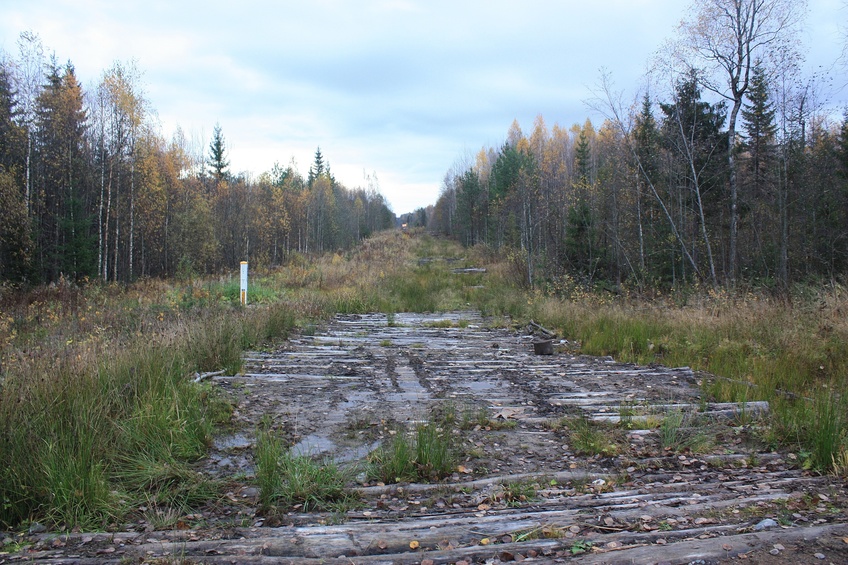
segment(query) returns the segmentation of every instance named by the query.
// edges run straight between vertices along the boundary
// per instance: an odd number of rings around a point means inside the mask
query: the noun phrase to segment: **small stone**
[[[37,522],[33,522],[29,527],[28,532],[30,535],[43,533],[47,531],[47,527]]]
[[[775,548],[774,548],[769,551],[769,552],[771,555],[775,555],[775,556],[779,554],[781,552]]]
[[[771,528],[777,527],[778,523],[774,520],[769,518],[763,520],[756,524],[753,528],[754,531],[760,531]]]
[[[782,551],[786,548],[783,545],[778,543],[773,545],[773,548],[779,550],[777,551]]]
[[[435,562],[431,559],[424,559],[421,561],[421,565],[435,565]]]
[[[823,554],[821,553],[815,553],[814,556],[815,558],[821,560],[823,560],[827,557]]]

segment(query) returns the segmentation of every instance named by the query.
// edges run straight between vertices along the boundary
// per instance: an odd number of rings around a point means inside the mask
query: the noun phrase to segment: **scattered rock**
[[[778,523],[774,520],[770,518],[766,518],[761,521],[755,525],[754,524],[753,531],[760,531],[776,527],[778,526]]]

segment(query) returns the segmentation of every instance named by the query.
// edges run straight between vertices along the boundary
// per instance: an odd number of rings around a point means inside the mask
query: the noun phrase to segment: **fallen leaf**
[[[388,545],[386,541],[384,540],[379,540],[377,543],[377,547],[382,550],[383,550],[387,549]]]
[[[732,550],[732,546],[730,544],[726,544],[726,543],[721,546],[723,550],[728,551]]]
[[[516,416],[523,415],[524,411],[524,408],[512,407],[506,407],[501,409],[493,415],[493,419],[504,419],[515,418]]]
[[[489,538],[484,538],[479,541],[480,545],[488,545],[490,542]]]
[[[420,545],[418,541],[416,540],[414,540],[409,543],[409,545],[410,549],[414,550],[418,548],[419,548]]]
[[[459,473],[469,474],[473,471],[472,470],[462,465],[459,465],[457,469]]]

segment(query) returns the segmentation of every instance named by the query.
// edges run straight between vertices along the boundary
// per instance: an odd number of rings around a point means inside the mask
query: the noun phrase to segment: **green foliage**
[[[672,448],[677,449],[681,446],[682,438],[682,434],[681,427],[684,421],[684,415],[682,411],[674,410],[665,415],[660,426],[660,434],[661,444],[663,448]]]
[[[570,429],[569,434],[569,440],[575,452],[580,454],[593,455],[613,456],[617,454],[619,450],[619,446],[612,440],[610,430],[602,425],[591,421],[585,418],[571,419],[568,425]]]
[[[284,448],[280,439],[268,431],[261,431],[258,435],[255,456],[257,469],[256,479],[260,492],[260,501],[265,508],[281,507],[287,509],[297,508],[305,512],[337,509],[341,506],[349,506],[355,503],[357,498],[353,493],[347,490],[346,485],[350,478],[350,472],[342,469],[332,462],[317,462],[305,455],[297,455]]]
[[[369,455],[370,474],[375,478],[387,484],[415,480],[418,476],[415,463],[415,445],[404,433],[397,433],[387,442]]]
[[[216,181],[222,181],[226,176],[229,163],[226,157],[226,145],[220,124],[216,124],[213,130],[213,137],[209,147],[209,156],[207,165]]]
[[[811,446],[812,458],[812,464],[817,470],[824,471],[830,469],[848,449],[848,399],[843,395],[834,395],[828,390],[822,390],[816,395],[808,433],[809,440],[805,443]]]
[[[393,435],[390,440],[369,455],[370,475],[385,483],[393,483],[408,480],[440,480],[454,471],[456,458],[455,450],[450,431],[432,423],[417,425],[413,438],[400,431]]]
[[[36,343],[45,350],[32,350],[24,365],[7,365],[0,386],[0,450],[5,456],[0,472],[0,525],[11,528],[29,519],[43,520],[56,527],[102,528],[138,505],[155,506],[154,514],[165,516],[215,499],[220,486],[190,469],[190,463],[206,454],[214,424],[228,421],[232,408],[205,385],[195,384],[189,376],[196,371],[239,367],[241,347],[284,335],[293,326],[293,313],[284,305],[251,308],[249,316],[244,309],[225,307],[220,303],[207,303],[205,313],[175,309],[166,315],[164,305],[145,306],[149,301],[131,300],[105,306],[113,297],[99,288],[89,289],[89,300],[104,312],[88,310],[80,292],[70,287],[53,291],[62,300],[38,302],[41,317],[57,327],[32,325],[21,316],[19,330],[28,334],[44,331]],[[92,337],[74,333],[56,340],[53,332],[78,331],[89,316],[97,318],[96,335],[102,335],[104,326],[114,324],[114,333],[102,347],[91,344]],[[10,338],[20,347],[34,337],[2,334],[1,346]],[[151,329],[152,324],[168,324],[169,315],[175,318],[161,334]],[[72,317],[72,327],[63,328],[66,313]],[[150,339],[136,339],[144,331],[150,333]]]

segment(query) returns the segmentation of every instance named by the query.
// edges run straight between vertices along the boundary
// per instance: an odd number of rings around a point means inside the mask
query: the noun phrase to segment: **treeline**
[[[694,283],[710,286],[735,286],[738,281],[786,290],[793,281],[843,277],[848,271],[848,116],[834,119],[828,109],[815,102],[816,81],[802,77],[788,58],[732,60],[733,55],[758,52],[729,49],[720,69],[737,71],[721,89],[715,74],[709,74],[709,60],[692,58],[681,72],[675,74],[663,101],[644,95],[629,108],[623,108],[605,76],[595,104],[607,118],[597,127],[590,121],[566,129],[555,124],[550,130],[539,115],[529,136],[514,122],[502,147],[483,148],[472,163],[468,158],[448,172],[428,227],[467,243],[512,249],[514,262],[526,284],[569,282],[592,286],[658,288]],[[733,1],[733,5],[761,7],[779,1]],[[699,25],[720,21],[722,16],[698,19]],[[695,41],[694,33],[708,33],[712,28],[693,31],[685,39]],[[677,61],[687,53],[678,46]],[[716,0],[711,6],[732,3]]]
[[[232,268],[245,259],[258,266],[272,266],[284,261],[290,252],[318,252],[350,246],[371,232],[393,226],[394,216],[377,189],[376,178],[369,177],[366,188],[348,189],[335,180],[319,148],[306,180],[293,165],[275,167],[257,178],[229,173],[224,135],[217,125],[206,156],[193,150],[180,129],[167,141],[157,131],[155,113],[144,96],[137,68],[116,62],[88,92],[81,87],[72,63],[59,64],[54,57],[47,60],[38,36],[26,32],[20,36],[18,57],[0,56],[0,280],[46,282],[64,278],[129,281],[141,276],[166,276],[181,272],[210,272]]]

